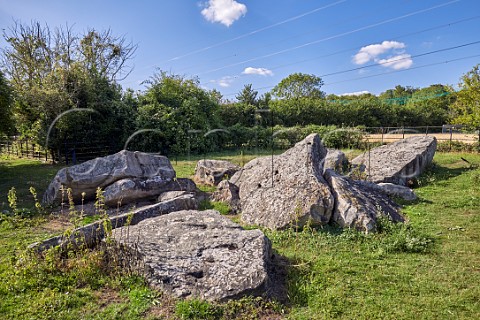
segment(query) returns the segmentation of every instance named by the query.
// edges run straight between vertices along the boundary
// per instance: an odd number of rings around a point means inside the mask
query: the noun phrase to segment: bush
[[[480,146],[479,142],[473,143],[466,143],[459,141],[446,141],[444,142],[439,142],[437,145],[437,151],[440,152],[480,152]]]

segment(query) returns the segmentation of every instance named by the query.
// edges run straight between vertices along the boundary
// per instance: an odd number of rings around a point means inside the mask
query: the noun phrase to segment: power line
[[[327,74],[321,75],[319,76],[322,77],[326,77],[334,75],[346,73],[359,70],[373,67],[378,66],[380,66],[392,63],[408,60],[410,59],[442,52],[461,48],[473,45],[478,44],[480,43],[480,41],[474,41],[476,42],[472,42],[456,46],[440,49],[424,53],[406,57],[377,63],[368,65],[366,66],[354,68],[346,70],[339,71]]]
[[[461,23],[473,20],[480,18],[480,14],[476,16],[459,20],[445,24],[440,25],[433,27],[397,36],[391,38],[392,40],[396,40],[423,33],[439,29]],[[312,58],[306,59],[291,63],[281,65],[273,67],[268,69],[275,70],[289,66],[301,63],[315,60],[332,56],[343,53],[361,49],[363,46],[358,47],[354,47],[338,51],[324,55],[318,56]]]
[[[387,8],[391,9],[391,3],[381,7],[376,10],[369,10],[366,14],[362,14],[354,17],[349,17],[341,21],[336,23],[328,26],[331,28],[335,26],[341,25],[345,22],[351,22],[360,18],[376,14],[381,11]],[[258,51],[258,49],[265,48],[269,47],[275,44],[287,41],[291,39],[296,39],[300,36],[312,33],[320,28],[316,28],[309,31],[298,34],[276,41],[270,43],[265,45],[254,47],[255,51]],[[241,54],[234,53],[236,54],[220,57],[207,62],[214,62],[218,63],[219,61],[223,60],[240,55],[245,52],[252,53],[252,49],[245,49]],[[180,72],[194,68],[198,66],[198,64],[193,65],[177,70]],[[405,0],[403,1],[409,1]]]
[[[392,40],[396,40],[410,36],[415,35],[442,28],[451,26],[480,18],[480,15],[467,18],[432,27],[409,33],[393,37]],[[269,68],[269,70],[275,70],[289,66],[318,59],[324,58],[347,52],[348,52],[362,48],[363,46],[355,47],[338,51],[331,53],[311,58],[298,61]],[[410,57],[411,58],[429,54],[433,53],[438,51],[434,51],[432,52],[423,54]],[[246,76],[248,76],[244,74],[240,74],[234,77],[236,78]],[[449,50],[456,47],[450,47],[452,48],[441,49],[441,51]],[[206,85],[211,82],[205,82],[201,85]],[[339,73],[349,72],[347,71],[341,71]],[[464,46],[471,44],[461,45]],[[376,64],[370,66],[376,66]],[[365,66],[359,68],[365,68]]]
[[[428,64],[410,68],[408,69],[391,71],[378,74],[366,76],[343,80],[335,82],[324,84],[324,86],[330,85],[347,82],[354,81],[362,79],[370,78],[379,76],[388,75],[394,73],[403,72],[418,69],[437,65],[451,63],[449,62],[454,62],[473,58],[478,57],[480,57],[480,54],[476,54],[478,55],[473,55],[444,61]]]
[[[419,14],[426,12],[449,5],[461,1],[459,0],[454,0],[445,3],[420,10],[403,15],[366,26],[349,31],[345,32],[321,39],[316,40],[292,47],[268,54],[256,57],[239,62],[206,71],[202,73],[197,74],[197,76],[203,75],[235,66],[241,65],[250,62],[272,57],[278,55],[296,50],[322,42],[338,38],[375,27],[392,22],[396,21]]]
[[[404,72],[417,69],[443,64],[447,64],[447,63],[470,59],[476,57],[480,57],[480,53],[476,55],[466,56],[464,57],[448,60],[437,62],[419,66],[414,67],[407,69],[390,71],[372,75],[347,79],[339,81],[324,84],[323,86],[327,86],[336,84],[341,83],[359,80],[369,78],[381,76],[388,75],[395,73]],[[262,87],[252,89],[258,91],[260,90],[271,89],[275,87],[275,85],[271,86]],[[233,96],[238,93],[230,93],[223,96]]]
[[[301,14],[273,24],[247,33],[224,41],[196,50],[187,53],[170,59],[164,62],[175,61],[189,56],[209,50],[213,48],[218,47],[231,42],[250,36],[272,28],[294,21],[314,13],[337,5],[345,2],[348,0],[341,0],[337,1]]]

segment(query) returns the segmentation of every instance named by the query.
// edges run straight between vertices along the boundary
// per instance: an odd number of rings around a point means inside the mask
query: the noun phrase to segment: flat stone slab
[[[129,212],[108,218],[113,229],[127,225],[131,226],[136,224],[143,220],[176,211],[194,209],[198,209],[198,202],[192,194],[183,194],[159,203],[142,207]],[[40,253],[53,247],[59,246],[63,249],[67,248],[70,243],[74,248],[84,246],[92,248],[99,244],[106,235],[103,225],[103,219],[89,224],[75,229],[68,235],[61,235],[50,238],[43,241],[31,244],[28,248],[38,253]]]
[[[130,252],[135,259],[130,259],[135,268],[140,260],[144,275],[150,285],[178,297],[195,297],[208,300],[224,300],[245,295],[262,295],[267,291],[269,284],[268,267],[272,254],[270,240],[259,230],[244,230],[237,224],[213,210],[199,211],[190,210],[171,213],[167,215],[144,220],[133,226],[115,229],[113,235],[117,242],[124,245],[125,252]]]
[[[48,187],[43,197],[43,203],[48,205],[61,203],[62,197],[62,185],[64,188],[63,200],[68,203],[66,192],[66,188],[71,188],[74,201],[79,202],[82,198],[82,193],[85,193],[84,201],[94,199],[97,188],[103,188],[119,180],[129,178],[137,178],[146,179],[155,177],[163,181],[169,181],[175,179],[175,172],[168,158],[164,156],[156,155],[140,152],[134,152],[123,150],[115,154],[104,157],[97,158],[77,165],[60,169]]]
[[[427,136],[417,136],[397,141],[393,143],[375,148],[358,156],[351,161],[352,165],[359,167],[366,175],[368,180],[377,183],[383,182],[401,185],[407,185],[408,180],[418,177],[432,161],[436,150],[437,141],[435,137]]]

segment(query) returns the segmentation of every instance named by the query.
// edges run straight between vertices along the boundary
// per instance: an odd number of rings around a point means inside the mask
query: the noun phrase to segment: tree
[[[480,64],[476,64],[470,71],[463,75],[459,84],[460,89],[457,93],[457,100],[452,106],[452,110],[454,113],[454,122],[466,125],[472,128],[480,128]]]
[[[410,109],[412,114],[415,115],[410,125],[433,126],[440,126],[448,122],[450,117],[449,110],[451,105],[455,99],[455,91],[449,86],[439,84],[435,84],[415,91],[407,103],[406,107]]]
[[[324,98],[325,94],[321,89],[322,85],[324,84],[321,78],[314,75],[305,74],[301,73],[294,73],[283,79],[272,90],[273,95],[279,98],[288,99],[311,98],[316,99],[320,98]]]
[[[393,89],[389,89],[382,93],[381,93],[379,97],[386,103],[394,105],[405,105],[411,97],[414,92],[418,90],[418,89],[409,86],[405,87],[401,86],[402,85],[398,85]]]
[[[236,98],[240,104],[256,106],[258,103],[257,99],[258,91],[252,89],[252,84],[246,84],[242,90],[236,95]]]
[[[198,78],[188,79],[178,75],[170,74],[162,71],[153,76],[148,82],[149,86],[140,101],[138,112],[137,130],[149,130],[141,139],[137,140],[136,144],[140,150],[160,152],[167,154],[171,152],[184,154],[189,150],[201,151],[205,149],[207,144],[211,144],[210,140],[203,139],[203,135],[210,130],[219,128],[217,94],[201,89]],[[216,139],[213,135],[208,139]]]
[[[0,72],[0,136],[3,134],[9,134],[13,127],[12,121],[11,106],[12,102],[11,89],[7,81],[2,72]]]
[[[120,118],[128,113],[121,111],[125,106],[122,101],[121,87],[116,84],[117,80],[122,79],[132,70],[127,64],[136,50],[136,45],[126,42],[123,37],[115,37],[110,30],[104,31],[89,30],[83,35],[76,35],[70,27],[52,29],[35,21],[29,25],[16,22],[10,29],[4,31],[3,36],[8,45],[2,50],[2,62],[11,83],[15,98],[14,113],[18,131],[23,135],[36,138],[38,142],[43,143],[50,125],[56,117],[68,110],[76,108],[88,108],[97,111],[95,116],[90,113],[71,113],[56,122],[54,133],[57,138],[49,141],[57,144],[66,139],[80,139],[92,143],[99,140],[116,140],[115,144],[119,145],[124,135],[118,135],[119,126],[126,120]],[[48,144],[52,150],[56,146]]]

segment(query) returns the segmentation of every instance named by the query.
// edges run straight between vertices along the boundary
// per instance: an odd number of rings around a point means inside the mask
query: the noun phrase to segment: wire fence
[[[41,160],[46,162],[61,163],[68,165],[75,164],[96,158],[97,157],[102,157],[113,153],[119,151],[112,148],[110,144],[102,141],[82,142],[74,141],[76,142],[66,141],[59,147],[55,150],[48,150],[43,147],[31,139],[15,137],[9,137],[0,141],[0,154],[10,157],[33,159]]]
[[[66,141],[59,147],[55,150],[47,150],[32,140],[15,137],[0,140],[0,155],[5,155],[9,157],[26,158],[42,160],[46,162],[63,163],[67,165],[80,163],[98,157],[102,157],[120,151],[105,141],[91,141],[87,142],[73,141]],[[361,129],[363,133],[363,141],[369,145],[384,144],[415,136],[433,136],[441,143],[446,143],[451,147],[446,150],[456,150],[451,146],[459,143],[473,146],[469,149],[480,153],[480,130],[472,131],[468,132],[463,130],[462,126],[456,125],[446,125],[442,126],[404,127],[365,127]],[[284,145],[276,145],[276,147],[283,148],[288,148],[298,141],[290,141]]]
[[[365,139],[371,142],[375,142],[388,143],[414,136],[433,136],[440,142],[460,142],[470,144],[478,143],[480,139],[480,130],[474,131],[464,131],[462,125],[445,125],[443,126],[430,126],[408,127],[366,127],[365,130],[366,134]]]

